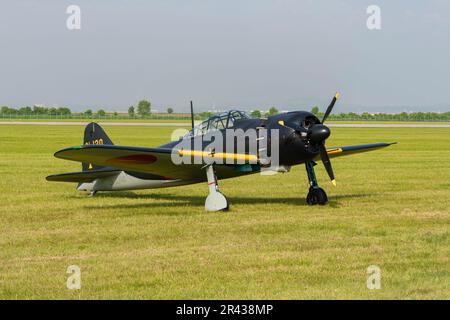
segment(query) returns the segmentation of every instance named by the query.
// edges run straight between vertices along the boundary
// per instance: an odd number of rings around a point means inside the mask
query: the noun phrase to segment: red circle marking
[[[142,154],[133,154],[135,155],[124,156],[111,159],[107,162],[117,163],[128,164],[135,164],[139,165],[150,164],[156,161],[157,157],[152,155]]]

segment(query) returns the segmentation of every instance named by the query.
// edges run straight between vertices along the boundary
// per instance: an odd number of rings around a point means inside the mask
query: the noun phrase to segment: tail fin
[[[84,135],[83,144],[104,145],[113,145],[113,143],[100,125],[94,122],[90,122],[85,128]],[[82,170],[85,171],[104,168],[100,166],[97,166],[87,163],[82,163]]]

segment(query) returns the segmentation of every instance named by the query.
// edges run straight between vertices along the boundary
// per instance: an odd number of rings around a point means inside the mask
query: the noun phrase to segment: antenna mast
[[[194,127],[194,115],[193,106],[193,102],[191,99],[190,103],[191,115],[191,124],[193,130]]]

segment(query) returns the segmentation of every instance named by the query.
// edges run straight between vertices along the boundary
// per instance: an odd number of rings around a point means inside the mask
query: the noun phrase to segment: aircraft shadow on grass
[[[146,199],[159,200],[164,201],[159,203],[152,202],[152,203],[125,204],[101,205],[91,205],[85,206],[85,208],[98,210],[101,209],[105,209],[109,210],[114,208],[125,209],[132,209],[158,207],[178,207],[188,205],[192,207],[204,207],[204,197],[200,196],[178,195],[165,193],[163,194],[137,194],[133,192],[112,192],[110,193],[103,193],[96,196],[99,198],[113,198]],[[229,197],[235,201],[235,203],[244,204],[282,204],[307,206],[307,202],[303,199],[295,197],[276,197],[272,198],[262,197],[237,197]],[[339,200],[344,199],[364,198],[372,195],[368,194],[342,194],[340,195],[330,196],[328,204],[324,207],[338,208],[340,207]]]

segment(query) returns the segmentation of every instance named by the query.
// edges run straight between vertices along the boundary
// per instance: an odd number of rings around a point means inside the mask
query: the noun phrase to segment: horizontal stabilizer
[[[67,182],[71,182],[86,183],[94,181],[95,179],[107,177],[115,175],[121,172],[120,170],[111,169],[109,170],[101,169],[103,170],[93,170],[78,172],[73,172],[58,174],[51,175],[46,177],[46,181]]]

